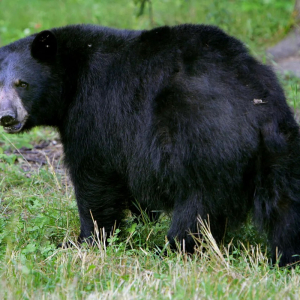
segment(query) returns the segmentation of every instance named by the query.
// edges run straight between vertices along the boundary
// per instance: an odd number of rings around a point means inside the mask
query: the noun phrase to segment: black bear
[[[187,252],[192,252],[195,244],[191,233],[197,232],[197,217],[209,218],[212,232],[217,241],[221,241],[226,226],[238,227],[252,210],[256,224],[267,232],[274,257],[281,256],[280,266],[296,262],[300,253],[300,139],[299,128],[287,104],[283,91],[271,69],[252,58],[241,42],[213,26],[195,25],[166,26],[147,31],[119,30],[89,25],[74,25],[41,32],[0,48],[0,122],[7,133],[23,132],[35,126],[48,125],[58,128],[64,149],[65,162],[75,189],[81,225],[79,242],[91,238],[95,229],[92,218],[109,232],[114,224],[123,218],[125,209],[133,207],[133,202],[137,201],[143,209],[173,211],[168,237],[171,246],[176,248],[176,239],[183,244]]]

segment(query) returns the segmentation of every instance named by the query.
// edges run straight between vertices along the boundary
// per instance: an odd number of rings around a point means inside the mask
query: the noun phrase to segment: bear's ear
[[[48,60],[55,57],[55,56],[57,52],[57,40],[53,32],[47,30],[39,33],[37,35],[33,41],[31,47],[31,53],[32,57],[41,60]]]

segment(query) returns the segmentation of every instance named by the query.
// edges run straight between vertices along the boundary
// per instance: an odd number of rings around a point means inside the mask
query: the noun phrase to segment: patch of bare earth
[[[55,139],[51,141],[44,141],[30,148],[23,147],[19,149],[9,150],[5,151],[6,154],[15,154],[17,157],[15,163],[19,164],[24,172],[25,172],[27,177],[31,176],[32,172],[36,171],[42,167],[46,166],[53,172],[60,175],[63,184],[67,182],[64,181],[69,181],[66,170],[63,164],[63,148],[61,143]]]

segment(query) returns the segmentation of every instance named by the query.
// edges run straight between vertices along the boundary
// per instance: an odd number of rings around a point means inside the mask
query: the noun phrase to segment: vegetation
[[[300,291],[300,269],[280,269],[269,262],[265,240],[248,223],[236,233],[229,233],[223,246],[217,247],[209,233],[209,227],[204,229],[204,238],[194,256],[188,256],[183,253],[174,253],[169,250],[165,237],[169,221],[169,216],[162,216],[158,223],[151,223],[146,217],[136,218],[128,213],[128,217],[121,228],[116,228],[107,245],[99,243],[92,249],[87,247],[66,249],[57,249],[57,244],[64,240],[74,242],[78,233],[79,223],[73,190],[59,161],[55,163],[48,158],[46,165],[37,167],[29,162],[14,149],[31,148],[40,142],[58,140],[57,134],[50,128],[39,128],[26,135],[7,135],[0,128],[0,299],[195,299],[298,299]],[[54,0],[50,1],[42,0],[0,0],[0,41],[2,45],[43,29],[74,23],[92,23],[121,28],[143,29],[165,24],[196,23],[215,24],[244,41],[254,55],[265,61],[264,50],[284,36],[294,23],[292,16],[294,0],[152,0],[151,16],[148,9],[148,0],[142,15],[139,1]],[[289,73],[280,77],[288,99],[295,111],[299,110],[298,87],[300,81]],[[99,240],[101,240],[101,229],[99,229]]]

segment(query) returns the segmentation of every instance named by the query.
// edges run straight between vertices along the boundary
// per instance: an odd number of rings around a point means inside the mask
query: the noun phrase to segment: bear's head
[[[0,48],[0,124],[7,133],[17,133],[31,128],[38,125],[51,125],[49,120],[53,120],[53,114],[56,110],[61,97],[61,81],[56,67],[57,45],[57,40],[53,32],[49,31],[42,31],[39,34],[27,37],[4,47]]]

